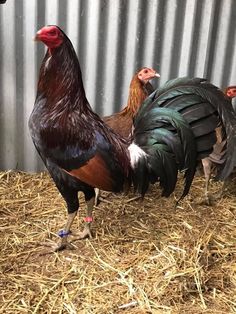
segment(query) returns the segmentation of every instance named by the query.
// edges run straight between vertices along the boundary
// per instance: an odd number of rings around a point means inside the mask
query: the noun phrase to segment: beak
[[[156,72],[155,75],[155,76],[159,78],[160,76],[160,74]]]
[[[40,41],[41,30],[40,32],[39,30],[36,34],[37,35],[33,38],[34,40],[35,41]]]

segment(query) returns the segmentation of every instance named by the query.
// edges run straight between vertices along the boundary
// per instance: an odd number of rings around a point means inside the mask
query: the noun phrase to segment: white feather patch
[[[147,154],[137,145],[133,143],[131,145],[130,144],[128,148],[130,155],[130,156],[131,167],[134,169],[140,158],[145,157],[146,159]]]

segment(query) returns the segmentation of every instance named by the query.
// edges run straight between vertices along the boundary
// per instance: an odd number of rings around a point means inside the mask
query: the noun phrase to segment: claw
[[[72,242],[77,241],[75,240],[80,240],[88,238],[91,238],[89,239],[93,238],[90,228],[89,224],[88,226],[87,224],[84,228],[84,230],[79,234],[78,235],[74,234],[73,237]]]
[[[197,204],[202,205],[212,206],[212,200],[213,202],[212,196],[206,195],[203,197],[199,197],[201,198],[197,200]]]
[[[54,252],[58,252],[64,250],[64,249],[68,249],[72,250],[75,249],[75,246],[68,242],[64,243],[62,243],[56,244],[54,248]]]
[[[55,242],[49,240],[49,242],[41,242],[40,245],[51,248],[47,251],[43,251],[40,255],[44,255],[53,253],[61,251],[65,249],[69,249],[72,250],[76,248],[77,247],[73,244],[69,242],[65,239],[62,239],[59,243],[55,243]]]
[[[75,242],[77,240],[82,240],[88,238],[90,239],[93,238],[90,228],[89,224],[85,226],[83,231],[79,234],[73,234],[69,236],[72,238],[70,242],[68,242],[68,238],[66,237],[61,238],[60,242],[58,243],[56,243],[50,240],[47,241],[49,242],[40,242],[40,245],[42,245],[46,247],[50,247],[51,249],[47,251],[43,251],[40,255],[44,255],[62,251],[63,250],[68,249],[72,250],[76,249],[76,245],[75,245],[71,242]]]

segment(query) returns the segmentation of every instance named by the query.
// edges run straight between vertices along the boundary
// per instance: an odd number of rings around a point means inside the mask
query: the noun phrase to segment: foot
[[[204,197],[197,200],[197,204],[202,205],[212,206],[214,198],[213,200],[213,197],[210,195],[205,195]]]
[[[50,249],[46,251],[44,251],[39,255],[44,255],[52,253],[61,251],[65,249],[69,249],[71,250],[76,248],[77,247],[73,244],[69,242],[65,239],[59,239],[61,240],[57,243],[54,242],[50,240],[47,241],[49,242],[41,242],[40,244],[46,247],[49,247]]]
[[[73,237],[72,242],[73,242],[77,240],[79,240],[89,238],[91,239],[92,238],[91,229],[90,231],[90,227],[91,226],[87,225],[83,228],[85,229],[79,234],[78,235],[74,234],[72,235]]]
[[[72,242],[77,241],[75,240],[80,240],[88,238],[92,239],[92,236],[89,223],[84,228],[84,230],[79,234],[70,234],[71,240],[72,241],[68,242],[68,237],[64,237],[60,239],[59,243],[56,243],[50,240],[46,240],[49,242],[41,242],[40,244],[47,247],[48,247],[52,248],[48,251],[43,252],[41,255],[44,255],[52,253],[61,251],[66,249],[70,249],[71,250],[76,249],[76,244],[75,246]]]
[[[63,243],[61,242],[57,244],[55,242],[54,248],[53,246],[54,252],[58,252],[64,250],[64,249],[68,249],[72,250],[76,248],[74,245],[67,241]]]

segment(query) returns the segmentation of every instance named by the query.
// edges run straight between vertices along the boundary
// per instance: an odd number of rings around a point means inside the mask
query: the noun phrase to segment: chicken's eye
[[[148,72],[147,68],[144,72],[146,75]]]
[[[52,31],[49,31],[48,34],[53,36],[57,34],[56,33],[53,29]]]

